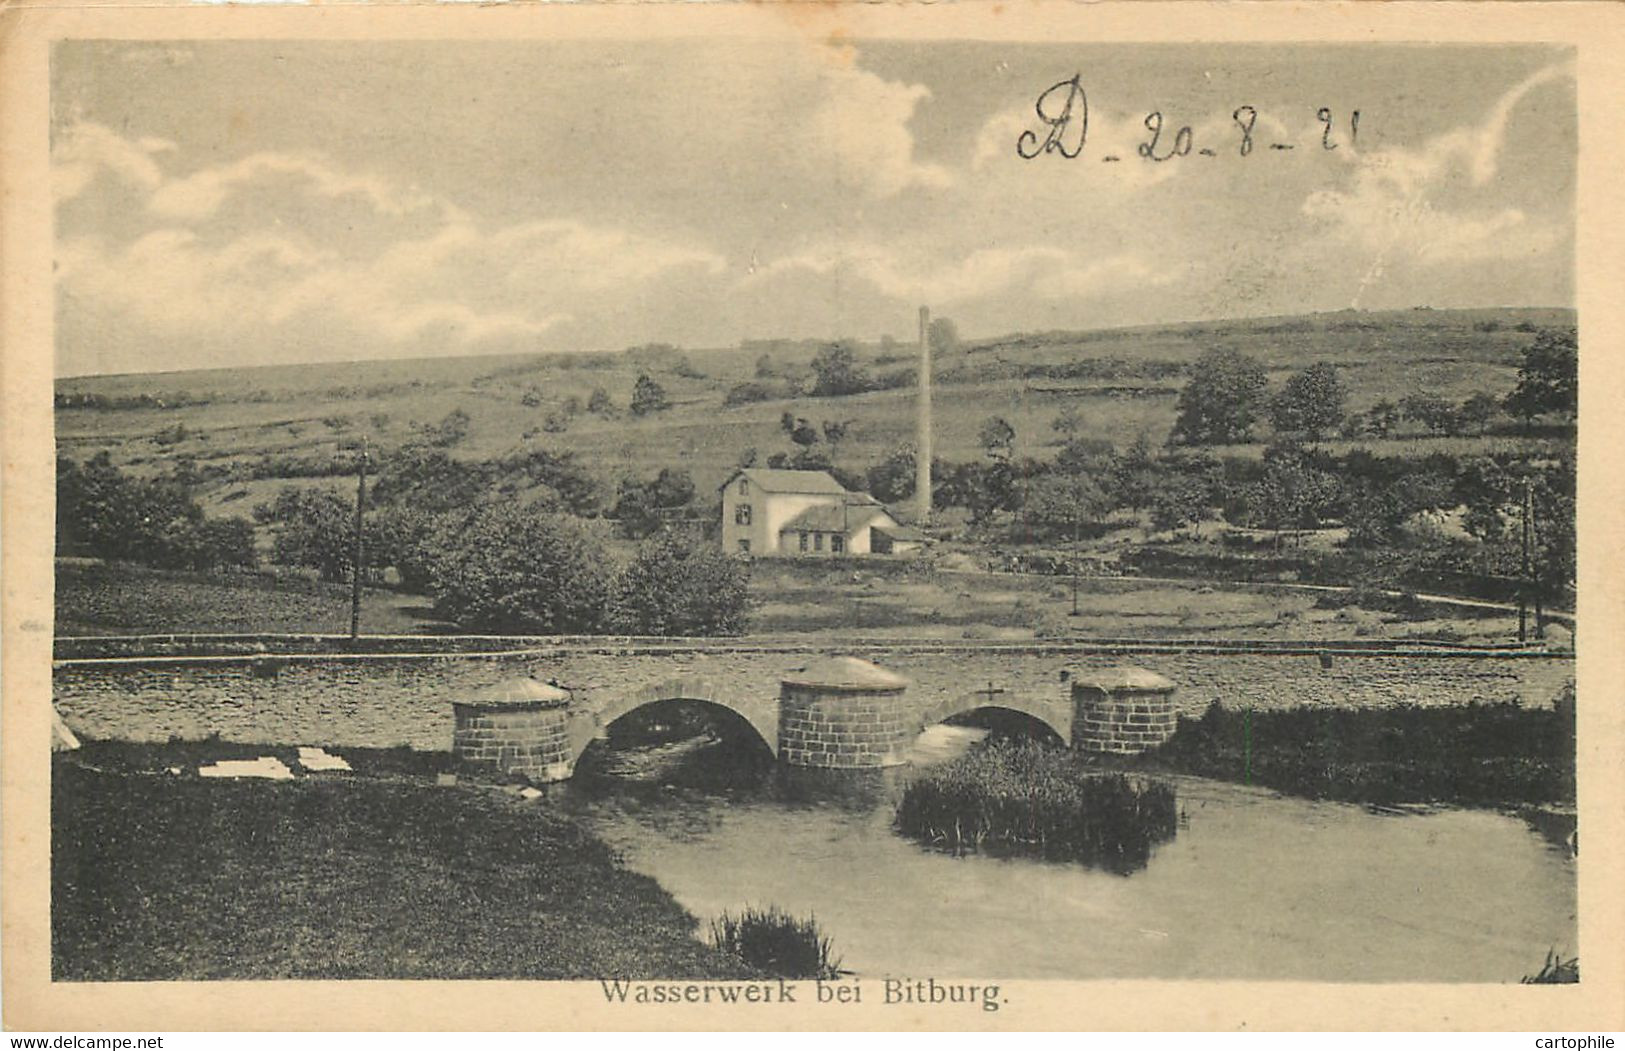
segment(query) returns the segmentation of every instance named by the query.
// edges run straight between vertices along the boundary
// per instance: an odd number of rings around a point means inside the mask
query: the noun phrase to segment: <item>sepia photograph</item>
[[[48,980],[54,985],[295,980],[511,980],[579,983],[599,1009],[670,1004],[895,1008],[949,1027],[994,1024],[1033,980],[1582,985],[1578,707],[1612,699],[1577,687],[1580,348],[1579,49],[1567,42],[1044,42],[949,35],[618,31],[612,35],[412,38],[62,36],[48,46],[49,292],[53,537],[51,562]]]

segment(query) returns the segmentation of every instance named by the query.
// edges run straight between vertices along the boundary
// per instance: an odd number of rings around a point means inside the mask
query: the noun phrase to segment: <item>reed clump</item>
[[[1565,960],[1554,950],[1548,950],[1545,962],[1541,970],[1534,975],[1522,977],[1521,984],[1571,984],[1580,982],[1578,956]]]
[[[717,948],[768,974],[782,978],[831,980],[841,975],[841,958],[835,955],[831,939],[820,930],[815,917],[800,920],[774,905],[764,909],[747,906],[737,917],[726,911],[710,922],[711,943]]]
[[[1155,845],[1176,835],[1178,817],[1175,793],[1169,784],[1136,776],[1092,770],[1073,754],[1027,742],[1005,742],[978,749],[919,778],[905,787],[894,822],[900,832],[944,850],[1029,854],[1056,860],[1077,861],[1125,874],[1144,868]]]

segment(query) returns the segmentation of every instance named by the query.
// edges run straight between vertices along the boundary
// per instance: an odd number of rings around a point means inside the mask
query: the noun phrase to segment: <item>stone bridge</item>
[[[501,748],[486,748],[525,723],[524,760],[538,778],[567,776],[589,743],[617,719],[651,702],[687,699],[733,713],[784,762],[809,765],[895,762],[899,739],[960,713],[991,707],[1021,712],[1076,746],[1143,747],[1180,714],[1197,715],[1216,699],[1231,707],[1445,705],[1516,700],[1529,707],[1547,706],[1575,681],[1573,654],[1423,646],[1191,641],[964,643],[923,640],[804,640],[410,639],[385,652],[383,639],[363,640],[381,652],[314,652],[310,639],[83,640],[62,646],[53,668],[53,702],[69,726],[83,737],[148,741],[219,737],[246,743],[447,749],[455,745],[462,710],[465,752],[502,764]],[[902,689],[830,689],[817,667],[831,650],[863,658],[877,674],[907,680]],[[1126,708],[1104,709],[1122,665],[1148,668],[1177,686],[1163,701],[1129,699]],[[510,702],[493,686],[517,681]],[[153,647],[172,644],[189,652],[153,654]]]
[[[1172,681],[1140,668],[1120,667],[1076,677],[1066,674],[1047,697],[1011,696],[993,684],[919,705],[908,695],[909,679],[863,659],[847,656],[821,658],[786,672],[776,693],[732,690],[704,677],[675,677],[649,683],[600,707],[575,702],[569,690],[529,677],[510,679],[456,701],[453,750],[462,760],[535,781],[568,779],[590,743],[603,736],[613,722],[647,705],[680,700],[722,710],[743,721],[781,762],[793,766],[838,769],[866,769],[902,765],[912,741],[927,728],[962,714],[990,709],[1017,712],[1041,724],[1076,749],[1098,752],[1137,752],[1168,739],[1176,726]]]

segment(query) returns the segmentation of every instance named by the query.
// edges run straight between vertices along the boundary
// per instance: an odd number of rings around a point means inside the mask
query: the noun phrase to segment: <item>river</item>
[[[1172,777],[1184,817],[1176,838],[1157,847],[1147,867],[1126,877],[1069,863],[937,853],[899,835],[890,827],[894,802],[909,774],[975,746],[984,731],[944,725],[922,735],[910,767],[865,779],[799,781],[744,775],[697,788],[669,774],[580,777],[560,790],[561,803],[621,852],[630,868],[654,877],[702,921],[752,903],[816,917],[848,969],[861,977],[1116,978],[1507,982],[1538,970],[1549,948],[1573,955],[1577,939],[1575,859],[1516,817],[1489,811],[1446,808],[1407,813],[1374,812],[1361,806],[1304,800],[1253,787],[1186,777]],[[705,767],[712,749],[704,745],[679,749],[673,769]]]

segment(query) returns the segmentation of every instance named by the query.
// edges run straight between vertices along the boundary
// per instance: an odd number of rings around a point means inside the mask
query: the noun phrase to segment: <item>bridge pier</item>
[[[1071,745],[1076,750],[1094,753],[1135,754],[1161,744],[1174,734],[1177,724],[1177,713],[1173,702],[1174,682],[1160,675],[1138,667],[1118,667],[1083,673],[1072,679],[1071,695],[1074,708]]]
[[[908,710],[903,696],[909,680],[869,662],[853,657],[838,657],[819,660],[781,679],[779,710],[779,760],[791,766],[836,769],[874,769],[903,765],[908,749],[919,728],[917,717]]]
[[[528,677],[508,679],[454,704],[453,754],[462,762],[494,771],[500,776],[518,776],[536,783],[568,779],[574,768],[569,730],[568,692]]]

